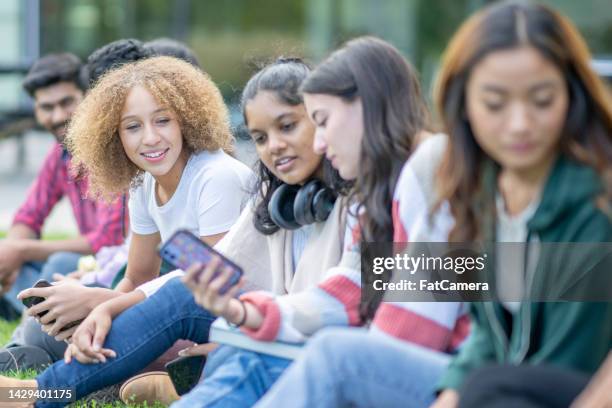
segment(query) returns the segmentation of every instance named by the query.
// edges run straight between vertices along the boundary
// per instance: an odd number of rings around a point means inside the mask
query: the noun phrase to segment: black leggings
[[[533,408],[568,407],[588,383],[589,377],[582,373],[570,371],[559,367],[538,365],[539,366],[523,365],[519,366],[507,365],[494,365],[479,369],[469,376],[460,392],[460,399],[459,408],[494,407],[494,408],[509,407]]]

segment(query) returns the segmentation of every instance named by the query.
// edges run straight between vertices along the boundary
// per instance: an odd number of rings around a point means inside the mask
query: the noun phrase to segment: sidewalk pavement
[[[19,140],[15,137],[0,141],[0,231],[6,231],[10,227],[14,213],[25,198],[28,188],[38,173],[45,157],[55,140],[50,134],[36,131],[32,131],[24,134],[25,153],[25,162],[23,168],[17,169],[17,161]],[[72,214],[71,207],[66,199],[62,199],[56,206],[47,220],[43,229],[43,233],[77,234],[78,230]],[[251,166],[254,162],[256,156],[253,144],[245,141],[238,141],[237,146],[237,158]]]

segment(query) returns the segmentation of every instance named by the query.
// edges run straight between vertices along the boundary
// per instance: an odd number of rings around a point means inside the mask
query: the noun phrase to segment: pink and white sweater
[[[256,330],[241,328],[246,333],[257,340],[272,341],[303,342],[311,335],[325,326],[360,325],[359,308],[361,293],[361,279],[358,222],[353,218],[348,220],[345,242],[348,242],[339,265],[328,270],[321,282],[316,286],[298,293],[276,297],[267,292],[249,292],[239,298],[257,307],[264,317],[262,326]],[[433,191],[435,173],[445,142],[445,136],[437,135],[425,141],[406,164],[403,169],[396,187],[393,204],[394,242],[445,241],[453,221],[445,205],[433,220],[429,217],[429,210],[435,198]],[[384,302],[377,311],[370,332],[376,335],[391,336],[399,340],[413,343],[444,352],[454,352],[470,331],[466,305],[459,303],[411,302]]]
[[[431,209],[436,200],[435,183],[436,172],[446,145],[446,135],[436,135],[423,142],[402,169],[394,194],[393,209],[394,233],[394,242],[437,242],[445,242],[454,222],[447,204],[430,216]],[[441,302],[383,302],[376,312],[371,329],[374,334],[393,337],[399,340],[446,352],[454,352],[467,336],[469,332],[469,321],[467,305],[463,303]]]

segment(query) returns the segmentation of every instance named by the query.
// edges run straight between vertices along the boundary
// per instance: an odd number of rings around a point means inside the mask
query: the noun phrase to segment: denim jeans
[[[76,270],[78,266],[78,261],[82,254],[70,252],[57,252],[48,257],[47,262],[29,262],[23,265],[15,282],[10,291],[3,296],[17,312],[22,313],[25,308],[21,301],[17,299],[17,294],[23,290],[31,287],[37,280],[42,279],[52,282],[53,280],[52,276],[56,273],[65,275]]]
[[[76,361],[66,365],[62,359],[51,366],[36,378],[40,389],[63,388],[69,387],[74,388],[74,394],[78,400],[94,391],[118,383],[136,374],[171,347],[179,338],[201,343],[207,342],[210,325],[215,320],[214,316],[196,304],[191,293],[177,277],[169,281],[156,293],[142,302],[128,309],[116,317],[107,336],[103,347],[113,349],[118,357],[99,364],[82,364]],[[36,407],[60,407],[65,404],[49,401],[38,401]]]
[[[448,365],[451,356],[415,345],[371,334],[361,329],[334,328],[322,331],[308,342],[305,351],[284,374],[280,379],[257,404],[257,408],[263,408],[284,406],[301,407],[340,407],[344,406],[359,407],[428,407],[435,398],[435,386]]]
[[[219,407],[228,408],[242,408],[252,406],[278,379],[292,361],[285,359],[228,346],[221,346],[209,355],[204,371],[204,378],[193,390],[171,405],[172,408]],[[287,406],[286,402],[278,406]]]

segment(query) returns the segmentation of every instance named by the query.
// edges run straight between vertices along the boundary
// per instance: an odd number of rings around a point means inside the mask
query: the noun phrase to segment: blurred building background
[[[33,126],[30,100],[20,88],[21,78],[34,59],[49,52],[70,51],[85,59],[94,49],[119,38],[133,37],[145,41],[160,37],[169,37],[183,41],[195,50],[204,68],[219,85],[232,113],[233,126],[239,126],[241,116],[237,106],[237,98],[246,80],[258,65],[281,55],[300,55],[315,63],[347,39],[364,34],[377,35],[395,44],[420,71],[424,88],[428,90],[436,70],[439,57],[449,38],[463,19],[475,10],[492,1],[488,0],[1,0],[0,5],[0,109],[0,202],[22,201],[18,191],[8,190],[8,185],[36,173],[36,163],[43,158],[32,155],[47,148],[37,145],[39,140],[49,143],[53,140],[28,132],[26,137],[8,137],[22,134]],[[594,55],[601,59],[598,68],[612,77],[612,65],[604,61],[612,57],[612,13],[611,0],[544,0],[571,18],[585,37]],[[5,227],[0,206],[0,231]],[[28,140],[37,146],[28,148]]]
[[[22,66],[42,54],[60,51],[71,51],[85,59],[93,49],[119,38],[134,37],[145,41],[164,36],[184,41],[195,50],[205,68],[219,84],[226,98],[231,101],[240,91],[242,85],[254,68],[254,64],[281,54],[295,54],[305,56],[316,62],[346,39],[363,34],[373,34],[390,41],[403,51],[422,74],[425,85],[430,82],[442,49],[457,26],[468,14],[490,2],[486,0],[3,0],[0,4],[0,38],[4,39],[0,52],[0,64]],[[610,0],[544,0],[571,18],[578,25],[595,55],[612,55],[612,10]],[[16,76],[3,75],[0,88],[4,96],[0,102],[11,107],[19,97],[19,87],[11,90]]]

